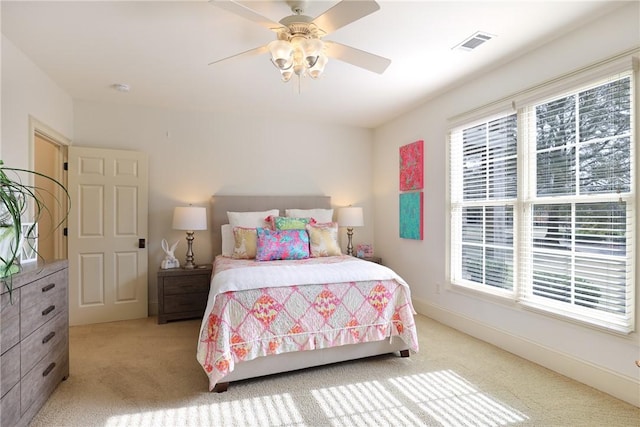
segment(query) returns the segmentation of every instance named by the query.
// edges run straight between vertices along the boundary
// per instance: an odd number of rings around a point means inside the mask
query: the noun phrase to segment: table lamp
[[[185,269],[192,269],[196,268],[196,264],[194,262],[194,256],[192,248],[192,244],[194,239],[194,230],[207,230],[206,207],[199,207],[189,206],[187,207],[175,207],[173,217],[173,229],[180,230],[186,230],[187,249],[186,258]]]
[[[355,227],[359,227],[364,226],[363,213],[362,207],[353,207],[346,207],[338,209],[338,222],[339,226],[347,228],[348,243],[347,248],[347,255],[353,255],[353,247],[352,243],[353,229]]]

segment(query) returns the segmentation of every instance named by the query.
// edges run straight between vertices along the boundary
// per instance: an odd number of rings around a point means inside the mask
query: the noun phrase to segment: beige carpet
[[[186,321],[157,325],[154,318],[77,327],[72,327],[70,332],[71,374],[68,380],[62,383],[34,420],[31,426],[220,426],[263,425],[286,426],[364,425],[435,426],[640,426],[640,409],[470,337],[422,316],[417,316],[421,352],[406,358],[387,356],[274,376],[232,384],[226,393],[216,394],[207,392],[207,379],[194,357],[199,321]]]

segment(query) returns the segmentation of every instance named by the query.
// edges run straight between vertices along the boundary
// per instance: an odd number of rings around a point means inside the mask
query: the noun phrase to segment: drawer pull
[[[42,315],[45,316],[51,312],[55,309],[55,305],[52,305],[46,308],[46,309],[42,311]]]
[[[43,338],[42,343],[42,344],[46,344],[49,341],[55,336],[55,332],[53,331],[48,334],[48,335]]]
[[[56,364],[53,362],[50,364],[49,364],[47,368],[43,371],[42,376],[45,377],[55,368]]]
[[[46,292],[54,288],[55,287],[55,283],[50,283],[42,288],[42,292]]]

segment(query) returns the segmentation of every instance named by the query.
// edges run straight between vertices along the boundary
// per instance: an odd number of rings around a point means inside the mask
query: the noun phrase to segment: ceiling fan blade
[[[217,60],[211,62],[207,65],[212,65],[217,63],[231,59],[242,56],[252,56],[262,54],[268,52],[268,47],[266,45],[255,48],[242,52]]]
[[[327,49],[327,55],[342,61],[379,74],[383,73],[391,63],[390,59],[386,58],[332,41],[323,40]]]
[[[322,14],[314,19],[313,23],[321,29],[327,34],[331,33],[351,23],[380,9],[380,7],[375,0],[343,0]]]
[[[282,27],[282,25],[271,20],[261,15],[255,11],[244,5],[232,0],[210,0],[210,3],[222,9],[226,10],[246,19],[254,22],[270,30],[274,30]]]

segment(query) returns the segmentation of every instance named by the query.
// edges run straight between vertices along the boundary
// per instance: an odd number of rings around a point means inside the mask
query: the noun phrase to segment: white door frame
[[[35,161],[35,142],[36,134],[52,143],[58,147],[56,161],[59,165],[56,176],[51,176],[67,188],[67,175],[64,170],[64,165],[67,161],[67,156],[68,146],[71,145],[71,140],[54,129],[32,116],[29,116],[29,169],[34,171]],[[57,259],[66,259],[68,254],[67,240],[63,233],[66,226],[66,220],[65,223],[56,229],[53,234],[54,244],[54,257]],[[57,224],[62,221],[66,212],[62,212],[62,208],[67,208],[66,203],[61,206],[55,205],[52,212],[52,223]],[[64,202],[66,197],[61,189],[55,195],[57,200]],[[34,179],[33,176],[29,176],[30,180]],[[33,217],[33,212],[30,212],[30,216]]]

